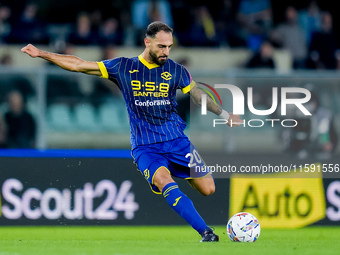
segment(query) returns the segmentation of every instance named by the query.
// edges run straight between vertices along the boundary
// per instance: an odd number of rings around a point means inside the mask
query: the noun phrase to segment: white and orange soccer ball
[[[229,220],[227,224],[227,233],[231,241],[236,242],[254,242],[259,238],[261,230],[259,222],[256,217],[249,213],[245,212],[241,212],[232,216]]]

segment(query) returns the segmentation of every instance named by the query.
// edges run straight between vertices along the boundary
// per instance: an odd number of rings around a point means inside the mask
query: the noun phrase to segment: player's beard
[[[157,57],[156,53],[154,53],[154,52],[150,50],[149,53],[149,55],[152,61],[158,65],[164,65],[166,62],[168,58],[167,56],[163,56]],[[159,59],[161,57],[165,57],[167,58],[163,60]]]

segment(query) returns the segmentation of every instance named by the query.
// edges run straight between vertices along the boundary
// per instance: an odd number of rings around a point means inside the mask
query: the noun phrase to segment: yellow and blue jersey
[[[172,60],[168,59],[164,65],[150,64],[140,55],[138,57],[130,58],[121,57],[103,61],[98,63],[103,78],[109,79],[117,84],[122,92],[126,105],[129,117],[131,132],[131,141],[132,149],[140,145],[144,145],[168,141],[183,136],[186,124],[177,113],[176,90],[181,89],[183,93],[187,93],[195,84],[186,68]]]

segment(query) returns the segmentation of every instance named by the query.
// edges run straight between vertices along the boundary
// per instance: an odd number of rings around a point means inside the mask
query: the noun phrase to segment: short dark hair
[[[150,23],[147,28],[145,36],[154,38],[157,33],[161,31],[163,31],[167,33],[173,33],[173,29],[166,24],[162,22],[158,21],[157,21]]]

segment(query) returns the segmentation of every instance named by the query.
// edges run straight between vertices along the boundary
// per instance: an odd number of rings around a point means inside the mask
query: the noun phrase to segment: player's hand
[[[34,58],[37,57],[39,57],[40,51],[40,50],[31,44],[28,44],[28,45],[22,48],[21,50],[24,54],[25,53]]]
[[[230,113],[230,116],[228,120],[228,126],[232,127],[236,127],[240,125],[240,124],[244,122],[244,120],[241,120],[240,116],[238,115],[236,115],[232,113]]]

